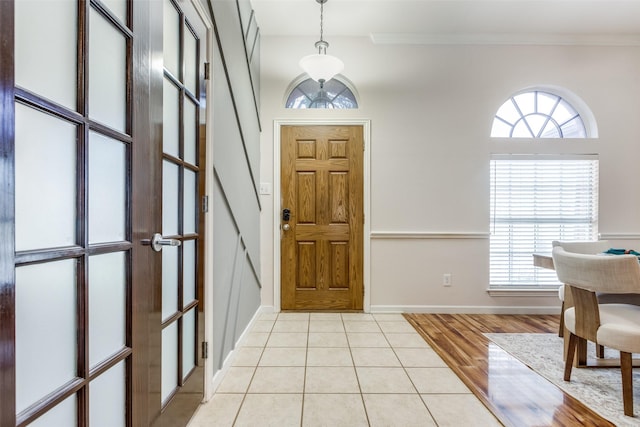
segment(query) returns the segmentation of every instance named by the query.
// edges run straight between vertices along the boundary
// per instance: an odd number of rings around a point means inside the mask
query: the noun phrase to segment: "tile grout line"
[[[246,390],[244,394],[233,421],[231,426],[235,426],[240,413],[247,397],[249,393],[249,389],[257,371],[258,367],[266,349],[266,346],[271,336],[271,334],[275,326],[278,316],[276,318],[273,322],[273,324],[270,329],[268,333],[267,339],[264,344],[260,353],[260,357],[258,359],[252,375]]]
[[[346,330],[346,326],[344,324],[344,317],[341,315],[344,331],[345,329],[345,335],[347,340],[347,344],[349,349],[349,354],[350,354],[354,372],[358,386],[360,396],[365,414],[366,420],[368,425],[371,426],[371,424],[366,404],[365,403],[359,376],[358,377],[358,372],[356,368],[356,363],[353,354],[351,344],[349,340],[349,337]]]
[[[429,407],[428,406],[419,390],[417,388],[407,369],[407,368],[398,355],[396,351],[396,347],[395,347],[389,343],[394,354],[398,359],[402,368],[409,379],[417,394],[435,425],[437,426],[439,425]],[[411,326],[411,324],[403,316],[403,321]],[[385,338],[388,341],[386,333],[384,333]],[[400,348],[402,347],[397,347]]]
[[[310,313],[307,322],[307,329],[306,346],[303,377],[302,402],[301,400],[300,426],[302,427],[304,418],[304,408],[306,392],[306,381],[307,369],[309,346],[309,339],[311,319]]]

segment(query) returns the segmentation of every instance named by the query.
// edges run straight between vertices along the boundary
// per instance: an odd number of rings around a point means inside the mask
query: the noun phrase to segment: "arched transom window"
[[[309,78],[302,81],[293,87],[286,102],[286,108],[303,109],[315,108],[326,109],[351,109],[358,108],[358,104],[353,91],[344,83],[335,77],[321,85],[317,82]]]
[[[517,94],[508,99],[499,109],[495,116],[491,132],[491,137],[536,138],[586,138],[587,134],[584,123],[580,115],[573,106],[560,96],[548,92],[535,90]]]

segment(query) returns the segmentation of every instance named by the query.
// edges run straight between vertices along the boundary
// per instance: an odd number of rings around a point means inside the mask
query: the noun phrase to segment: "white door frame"
[[[205,160],[205,169],[199,172],[205,174],[205,186],[204,193],[209,199],[208,211],[199,213],[204,216],[204,226],[205,230],[204,241],[204,254],[203,291],[201,304],[204,304],[204,341],[208,342],[212,332],[213,316],[211,300],[213,289],[213,264],[211,256],[213,252],[213,209],[211,193],[213,186],[213,166],[213,110],[210,100],[213,95],[213,75],[205,83],[206,108],[205,113],[206,126],[205,145],[206,149]],[[212,64],[214,59],[212,45],[216,42],[211,19],[199,0],[191,0],[190,2],[198,13],[207,30],[206,39],[200,42],[206,44],[206,58],[201,58],[201,61]],[[213,365],[213,358],[209,357],[204,360],[203,401],[207,401],[213,396],[215,389],[212,382],[213,377],[216,370]]]
[[[364,292],[363,303],[364,312],[370,312],[370,227],[371,222],[370,201],[370,163],[371,159],[370,130],[370,120],[366,119],[311,119],[307,120],[285,119],[275,119],[274,123],[273,152],[273,262],[273,308],[275,312],[281,312],[281,268],[280,264],[281,254],[280,228],[281,224],[280,218],[281,206],[281,127],[288,125],[308,126],[321,125],[354,125],[363,127],[364,150],[363,159],[363,197],[365,220],[363,231],[363,288]]]

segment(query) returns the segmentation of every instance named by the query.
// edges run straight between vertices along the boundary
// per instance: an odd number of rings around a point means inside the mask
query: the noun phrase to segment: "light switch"
[[[263,195],[270,195],[271,193],[271,184],[269,183],[260,183],[260,194]]]

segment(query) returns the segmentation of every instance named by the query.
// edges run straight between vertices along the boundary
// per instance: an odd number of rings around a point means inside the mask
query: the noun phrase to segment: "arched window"
[[[560,96],[544,91],[534,90],[517,94],[509,98],[498,110],[495,116],[491,132],[491,137],[540,138],[587,138],[587,132],[582,118],[576,109],[568,102]]]
[[[553,240],[596,240],[598,235],[598,154],[584,154],[579,147],[567,150],[566,145],[554,151],[551,144],[541,153],[539,143],[519,148],[519,154],[505,153],[493,153],[490,160],[490,290],[501,292],[505,290],[513,291],[555,289],[560,285],[554,271],[535,267],[532,262],[532,253],[550,253]],[[569,93],[564,97],[546,90],[527,90],[513,95],[500,107],[495,115],[490,137],[539,139],[537,138],[555,138],[558,145],[565,138],[587,138],[598,134],[593,116],[587,106]]]
[[[358,104],[355,96],[352,90],[338,77],[335,77],[321,85],[310,78],[305,79],[294,85],[290,92],[286,102],[286,108],[305,109],[311,108],[332,109],[351,109],[358,108]]]

